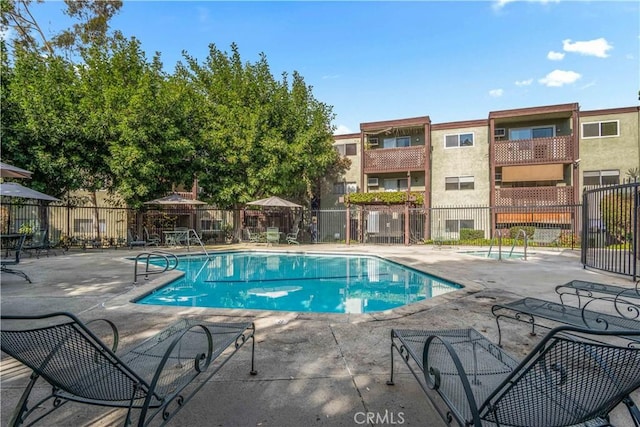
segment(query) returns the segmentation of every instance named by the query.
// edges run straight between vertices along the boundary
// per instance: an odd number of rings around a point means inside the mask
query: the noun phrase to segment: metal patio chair
[[[586,330],[568,326],[563,326],[552,330],[522,361],[518,361],[473,329],[446,330],[436,331],[395,329],[391,331],[391,376],[388,384],[393,385],[393,353],[395,348],[445,422],[462,426],[520,426],[524,427],[595,426],[609,425],[608,413],[621,402],[626,404],[636,426],[640,425],[640,412],[628,395],[640,386],[640,348],[629,347],[619,332]],[[608,340],[609,345],[594,341]],[[640,337],[640,330],[631,334]]]
[[[280,233],[278,228],[276,227],[268,227],[266,233],[266,238],[267,244],[278,244],[280,239]]]
[[[295,227],[292,232],[287,234],[286,237],[286,242],[289,244],[299,244],[298,238],[299,232],[299,228]]]
[[[133,247],[140,246],[145,247],[148,243],[144,240],[139,239],[137,235],[134,236],[134,235],[130,229],[127,229],[127,246],[131,249],[133,249]]]
[[[9,267],[11,266],[15,266],[19,264],[21,259],[21,255],[26,237],[26,234],[7,235],[2,236],[2,252],[7,254],[6,256],[0,259],[0,271],[3,273],[14,274],[24,278],[28,283],[32,283],[27,274],[22,271]],[[9,257],[9,251],[14,250],[14,257]]]
[[[204,323],[189,319],[182,319],[122,354],[116,354],[118,343],[118,331],[113,323],[103,318],[84,323],[71,314],[59,312],[38,316],[2,316],[1,350],[32,369],[31,378],[11,418],[10,425],[32,425],[70,401],[102,406],[128,409],[123,424],[129,426],[139,409],[137,426],[146,426],[153,422],[163,425],[173,417],[248,339],[252,339],[251,374],[255,374],[254,365],[254,323]],[[108,325],[113,335],[111,347],[101,340],[87,326],[99,321],[102,326]],[[52,386],[50,395],[31,397],[32,392],[42,391],[42,387],[34,387],[40,377]],[[186,388],[201,375],[205,378]],[[50,408],[43,407],[49,401]]]

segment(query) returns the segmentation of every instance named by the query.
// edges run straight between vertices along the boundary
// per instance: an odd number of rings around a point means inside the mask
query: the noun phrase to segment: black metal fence
[[[163,232],[182,227],[195,229],[205,243],[221,243],[249,239],[250,234],[264,232],[267,227],[278,227],[282,237],[299,229],[298,241],[302,243],[417,244],[489,246],[501,240],[502,245],[522,245],[525,232],[530,246],[579,248],[582,229],[582,205],[499,208],[480,206],[465,207],[453,206],[418,208],[401,205],[371,205],[337,209],[298,212],[286,209],[248,210],[224,210],[205,207],[160,208],[137,210],[113,206],[77,206],[61,204],[25,204],[13,200],[2,204],[0,211],[1,233],[27,232],[47,228],[52,245],[62,242],[66,245],[123,246],[131,236],[136,239],[146,238],[145,232],[163,237]],[[556,236],[552,239],[538,239],[542,234]],[[592,240],[594,234],[585,234]]]
[[[585,225],[582,230],[582,264],[586,266],[614,273],[631,276],[635,280],[639,277],[638,264],[640,238],[638,234],[640,226],[640,182],[591,189],[583,193],[583,221]]]
[[[346,209],[320,210],[312,212],[312,217],[317,218],[318,242],[342,242],[366,244],[422,244],[488,246],[499,241],[504,245],[523,245],[525,232],[529,245],[536,247],[561,247],[576,248],[580,246],[580,238],[582,226],[582,205],[567,205],[561,206],[496,208],[479,206],[467,207],[454,206],[426,208],[410,208],[400,205],[370,205],[353,207]],[[555,238],[540,238],[543,235]],[[347,220],[349,224],[349,233],[347,233]]]

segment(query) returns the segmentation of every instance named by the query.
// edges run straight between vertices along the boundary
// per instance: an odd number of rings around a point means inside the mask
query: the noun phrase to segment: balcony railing
[[[561,136],[520,140],[494,141],[495,162],[496,166],[518,165],[527,164],[560,163],[568,163],[573,161],[573,138],[571,135]]]
[[[415,171],[425,171],[425,146],[414,146],[412,147],[376,149],[364,150],[364,174],[381,173]]]
[[[495,190],[495,200],[494,204],[496,207],[517,206],[525,207],[569,205],[573,203],[573,186],[566,186],[558,187],[551,186],[547,187],[530,187],[500,188]]]

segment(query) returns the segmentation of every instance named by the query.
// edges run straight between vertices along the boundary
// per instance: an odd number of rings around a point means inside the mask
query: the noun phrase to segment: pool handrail
[[[171,252],[161,251],[157,250],[159,251],[143,252],[136,256],[134,266],[134,279],[133,284],[137,284],[137,277],[143,275],[145,276],[145,280],[148,280],[148,276],[151,274],[160,274],[165,272],[174,270],[177,268],[179,261],[177,256]],[[161,270],[149,270],[150,260],[152,257],[156,257],[164,259],[166,263],[165,267]],[[141,257],[146,257],[146,264],[144,273],[138,273],[138,269],[139,261]],[[170,258],[176,262],[172,265]]]
[[[515,245],[521,233],[522,235],[523,233],[524,251],[524,259],[526,262],[527,258],[527,248],[528,238],[527,234],[525,230],[521,228],[522,229],[519,229],[516,236],[513,241],[511,249],[509,253],[509,258],[511,258],[514,250]]]
[[[494,234],[491,239],[489,249],[487,254],[487,258],[490,258],[491,253],[494,243],[494,239],[497,239],[498,245],[498,260],[502,260],[502,238],[501,233],[497,233],[497,236]]]

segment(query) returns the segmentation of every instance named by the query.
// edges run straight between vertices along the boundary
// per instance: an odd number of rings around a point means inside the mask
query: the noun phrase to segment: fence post
[[[347,202],[346,207],[346,228],[345,235],[346,245],[349,246],[350,244],[350,206]]]

